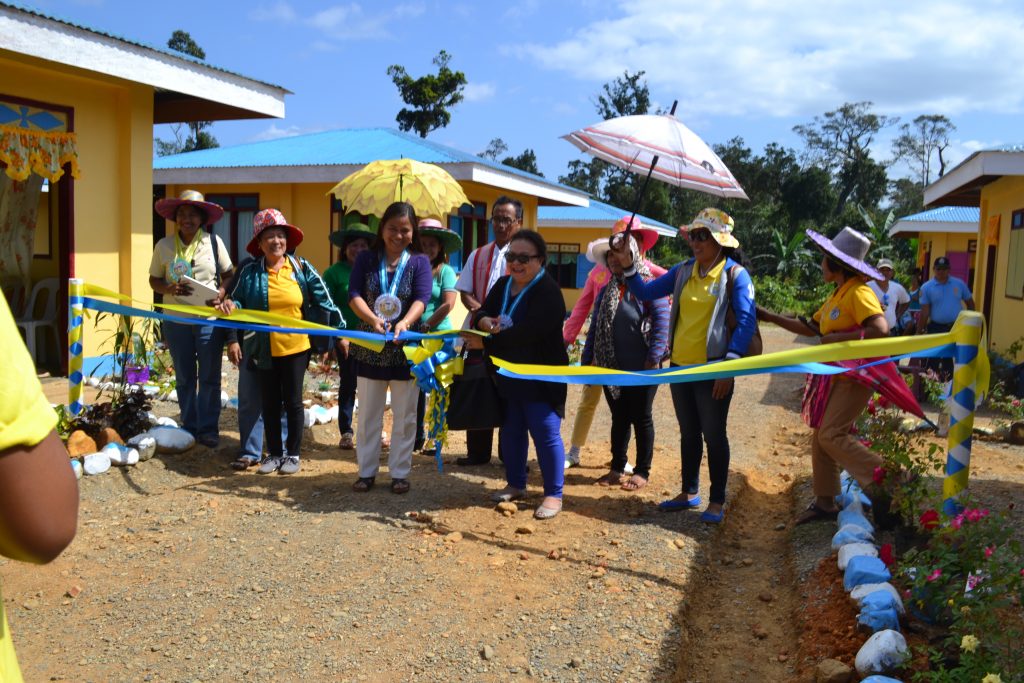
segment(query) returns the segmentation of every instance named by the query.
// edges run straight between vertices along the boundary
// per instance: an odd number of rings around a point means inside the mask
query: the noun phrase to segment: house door
[[[987,249],[983,307],[983,313],[986,323],[989,327],[987,335],[991,338],[991,325],[990,325],[995,276],[997,253],[997,246],[991,244]]]
[[[970,285],[969,274],[970,276],[970,253],[966,252],[947,252],[946,256],[949,260],[950,264],[950,275],[959,279]]]

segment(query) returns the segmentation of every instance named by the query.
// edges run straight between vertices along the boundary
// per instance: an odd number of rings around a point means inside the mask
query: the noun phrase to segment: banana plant
[[[813,261],[811,252],[804,247],[805,235],[801,232],[795,233],[787,238],[780,230],[774,229],[771,234],[769,253],[754,256],[752,260],[759,261],[767,260],[769,269],[774,275],[785,276],[805,273]]]

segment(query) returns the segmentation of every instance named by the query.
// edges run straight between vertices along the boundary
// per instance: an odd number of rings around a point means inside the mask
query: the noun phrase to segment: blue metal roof
[[[918,222],[957,222],[977,224],[980,219],[980,207],[943,206],[908,216],[900,218],[899,221]]]
[[[583,195],[580,190],[552,181],[540,176],[390,128],[364,128],[360,129],[343,129],[295,136],[266,141],[196,151],[156,158],[154,162],[154,170],[173,169],[361,165],[377,160],[407,158],[422,162],[440,164],[471,163],[518,176]]]
[[[133,45],[199,65],[224,73],[245,78],[251,81],[283,90],[287,90],[282,86],[258,80],[242,74],[218,67],[204,60],[199,59],[190,55],[165,48],[156,47],[148,44],[87,26],[44,12],[36,8],[14,2],[0,2],[0,6],[9,7],[16,10],[45,19],[83,30],[128,44]]]
[[[612,224],[625,216],[630,215],[631,211],[627,211],[591,198],[589,207],[565,206],[538,206],[538,223],[541,227],[545,222],[556,221],[588,221]],[[638,217],[646,227],[659,228],[675,232],[676,228],[656,220],[638,214]]]

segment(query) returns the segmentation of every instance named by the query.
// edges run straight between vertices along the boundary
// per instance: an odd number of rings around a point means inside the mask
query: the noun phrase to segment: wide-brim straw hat
[[[687,225],[680,226],[680,230],[684,235],[694,229],[708,229],[717,243],[723,247],[738,248],[740,244],[733,233],[735,227],[733,218],[723,211],[715,208],[705,208]]]
[[[865,235],[850,227],[844,227],[831,241],[823,235],[811,229],[806,229],[806,234],[818,248],[855,271],[876,280],[884,280],[885,278],[876,268],[866,263],[865,258],[872,242]]]
[[[587,247],[585,257],[591,262],[600,265],[606,265],[606,256],[611,247],[609,239],[605,238],[599,238],[590,242]],[[636,243],[640,245],[640,237],[635,230],[631,230],[630,233]]]
[[[303,240],[303,232],[297,227],[287,223],[283,214],[278,209],[270,208],[258,212],[253,218],[253,237],[247,246],[247,251],[255,257],[259,257],[263,253],[260,247],[260,235],[264,230],[276,227],[282,228],[286,231],[287,250],[292,253]]]
[[[429,236],[434,237],[439,240],[444,249],[445,253],[449,255],[462,248],[462,239],[458,234],[444,226],[439,220],[430,218],[419,220],[418,229],[420,236]]]
[[[158,200],[155,204],[155,212],[165,219],[176,222],[176,213],[179,206],[186,205],[194,206],[202,210],[206,216],[205,225],[211,225],[217,222],[224,214],[224,209],[218,204],[206,201],[203,194],[195,190],[187,189],[181,192],[177,198],[166,198]]]
[[[368,244],[372,244],[376,238],[376,232],[368,225],[364,223],[353,223],[342,229],[333,232],[329,234],[329,238],[332,244],[340,248],[344,248],[350,240],[358,238],[367,240]]]

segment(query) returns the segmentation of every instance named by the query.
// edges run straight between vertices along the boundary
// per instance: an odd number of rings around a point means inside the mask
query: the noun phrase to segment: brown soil
[[[83,481],[79,536],[62,557],[45,568],[0,561],[5,605],[26,680],[345,680],[504,681],[508,680],[643,681],[801,680],[825,656],[851,661],[860,639],[829,553],[833,524],[814,524],[793,529],[788,521],[807,499],[807,432],[797,414],[802,375],[773,375],[739,379],[731,411],[732,458],[726,522],[717,528],[700,523],[696,512],[660,513],[655,503],[679,492],[678,432],[668,389],[660,390],[655,403],[657,443],[650,485],[634,493],[593,485],[608,463],[607,409],[600,407],[581,466],[566,473],[565,511],[551,522],[533,521],[532,510],[540,501],[538,470],[532,465],[530,499],[505,517],[486,498],[504,484],[498,464],[464,471],[450,463],[465,452],[464,437],[456,432],[445,452],[445,472],[438,473],[433,459],[416,455],[409,495],[390,494],[385,469],[368,495],[350,491],[356,474],[353,452],[338,452],[336,425],[316,426],[305,435],[302,472],[292,478],[232,472],[227,466],[238,447],[234,413],[224,413],[222,447],[156,459]],[[981,498],[1024,504],[1024,448],[975,441],[972,488]],[[767,326],[766,351],[792,347],[792,336]],[[570,387],[570,417],[580,393]],[[174,406],[161,402],[158,413],[174,415]]]

